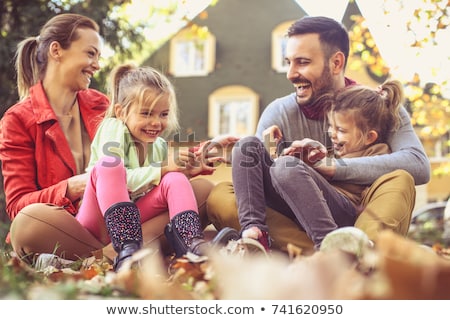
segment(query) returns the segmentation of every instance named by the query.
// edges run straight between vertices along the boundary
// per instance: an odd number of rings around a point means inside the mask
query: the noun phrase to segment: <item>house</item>
[[[143,63],[161,70],[169,76],[175,86],[180,108],[180,121],[181,127],[180,140],[193,139],[197,141],[223,134],[234,134],[239,136],[254,133],[260,113],[275,98],[291,93],[293,89],[291,83],[286,78],[286,69],[282,52],[284,42],[283,37],[289,25],[306,14],[295,0],[221,0],[215,5],[205,9],[207,18],[203,19],[201,14],[192,21],[195,25],[207,27],[208,33],[203,39],[193,38],[188,28],[181,30],[168,41]],[[351,25],[350,15],[359,12],[355,4],[349,3],[343,24]]]

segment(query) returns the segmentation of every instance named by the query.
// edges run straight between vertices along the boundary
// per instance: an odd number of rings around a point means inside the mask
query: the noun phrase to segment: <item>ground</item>
[[[10,247],[0,248],[0,299],[188,299],[379,299],[450,299],[450,248],[436,242],[431,247],[422,245],[417,240],[400,236],[388,231],[383,231],[374,248],[364,250],[357,256],[339,251],[318,252],[310,256],[304,256],[301,249],[290,245],[288,253],[251,254],[233,241],[225,248],[211,253],[206,257],[189,256],[178,259],[163,258],[157,248],[145,248],[133,257],[133,262],[118,273],[113,272],[111,262],[99,252],[89,259],[66,263],[50,263],[39,268],[28,265],[15,256]],[[229,178],[230,168],[222,167],[210,180],[216,183]]]
[[[233,242],[226,247],[202,257],[192,255],[177,259],[163,259],[156,249],[146,248],[134,256],[130,264],[116,273],[111,270],[111,262],[100,256],[94,257],[68,265],[48,266],[38,271],[8,252],[3,251],[1,260],[0,297],[6,299],[165,299],[252,299],[383,299],[450,299],[450,249],[438,246],[426,248],[416,242],[385,230],[380,236],[375,248],[365,250],[358,256],[338,251],[318,252],[310,256],[298,255],[300,248],[292,248],[289,255],[273,252],[269,254],[251,253]]]

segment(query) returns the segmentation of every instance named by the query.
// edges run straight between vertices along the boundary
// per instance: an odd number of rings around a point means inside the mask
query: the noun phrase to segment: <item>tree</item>
[[[417,74],[413,78],[404,83],[406,100],[406,106],[411,115],[412,124],[418,129],[419,136],[425,140],[436,140],[449,133],[450,129],[450,99],[443,94],[443,86],[448,86],[448,79],[441,83],[424,83]],[[447,29],[450,11],[448,9],[448,0],[423,0],[423,6],[417,8],[404,28],[413,36],[414,41],[411,43],[411,47],[422,48],[429,46],[436,46],[439,33]],[[389,68],[378,49],[362,16],[353,16],[354,24],[350,31],[351,43],[351,53],[360,57],[365,64],[368,72],[376,81],[381,82],[391,76]],[[450,174],[450,166],[447,162],[432,172],[436,175]],[[450,140],[442,148],[450,149]],[[394,0],[384,0],[385,4]],[[389,15],[388,10],[384,14]]]
[[[13,65],[15,52],[17,44],[26,37],[38,35],[40,29],[47,20],[57,14],[68,12],[83,14],[95,20],[100,25],[100,32],[109,48],[116,54],[116,59],[123,60],[132,57],[132,49],[125,43],[134,43],[133,50],[139,50],[141,45],[144,41],[140,27],[132,24],[120,13],[123,6],[131,2],[131,0],[89,0],[85,1],[73,0],[5,0],[0,3],[0,23],[1,27],[0,40],[0,118],[8,107],[15,103],[18,97],[16,85],[15,72]],[[111,69],[107,67],[93,79],[92,87],[102,89],[106,73]]]

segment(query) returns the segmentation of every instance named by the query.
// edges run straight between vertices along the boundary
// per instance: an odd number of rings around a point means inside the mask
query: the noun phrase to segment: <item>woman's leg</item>
[[[91,256],[92,252],[102,248],[103,244],[98,240],[88,231],[69,213],[61,207],[50,204],[36,203],[23,208],[20,213],[16,216],[11,225],[11,241],[14,251],[31,262],[34,254],[45,253],[53,253],[63,258],[73,260],[86,257]]]
[[[210,223],[207,213],[207,200],[211,192],[214,187],[214,183],[204,178],[195,178],[190,180],[191,185],[194,193],[202,226],[203,229],[207,227]]]

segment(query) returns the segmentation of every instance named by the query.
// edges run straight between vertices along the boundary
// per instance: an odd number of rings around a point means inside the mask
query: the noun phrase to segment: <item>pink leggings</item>
[[[116,203],[130,201],[126,178],[126,170],[122,162],[118,165],[112,166],[106,166],[101,164],[106,163],[112,163],[109,159],[104,160],[102,158],[92,169],[78,214],[76,215],[76,219],[102,243],[107,243],[110,241],[103,217],[107,209]],[[136,200],[136,204],[140,211],[141,217],[141,223],[145,222],[166,211],[169,211],[169,218],[171,219],[178,213],[188,210],[198,212],[197,202],[190,182],[184,174],[179,172],[169,172],[162,177],[159,185],[154,186],[152,190]]]

